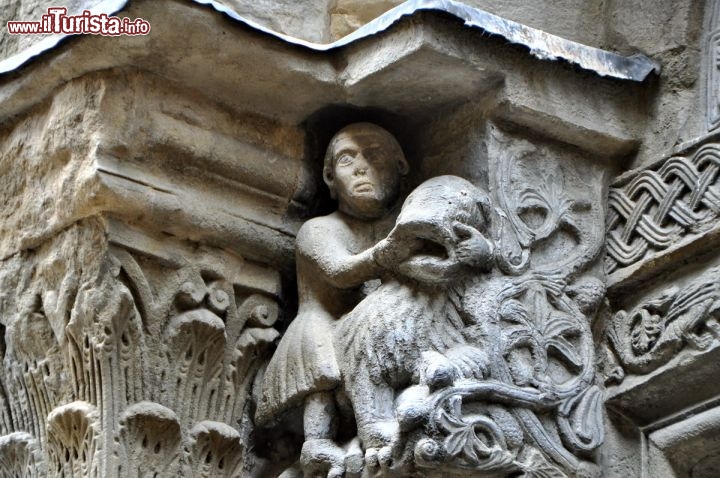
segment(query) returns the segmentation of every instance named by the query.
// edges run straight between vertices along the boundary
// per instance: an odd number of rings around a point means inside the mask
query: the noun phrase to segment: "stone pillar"
[[[629,171],[615,180],[608,195],[607,250],[608,290],[613,312],[607,316],[605,336],[608,349],[604,364],[604,374],[608,383],[608,409],[613,422],[619,423],[627,442],[634,442],[623,461],[635,460],[631,469],[639,476],[678,476],[707,477],[716,476],[720,467],[720,452],[717,397],[720,391],[717,385],[720,326],[718,322],[718,261],[716,252],[718,236],[718,179],[720,147],[717,142],[718,112],[718,2],[712,1],[706,4],[706,28],[703,37],[703,85],[700,111],[705,111],[699,134],[649,166]]]
[[[292,225],[283,217],[290,202],[297,198],[304,138],[297,129],[252,116],[232,116],[205,99],[193,97],[140,73],[101,73],[69,81],[42,104],[18,118],[3,134],[3,163],[8,172],[4,198],[2,288],[3,345],[2,400],[3,447],[16,461],[3,464],[3,472],[34,476],[182,476],[237,476],[253,464],[246,451],[251,425],[248,402],[254,375],[278,332],[273,328],[282,307],[280,271],[288,269],[292,254]]]

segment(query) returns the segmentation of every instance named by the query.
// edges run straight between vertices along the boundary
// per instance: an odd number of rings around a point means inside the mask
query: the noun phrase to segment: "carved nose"
[[[363,167],[361,168],[357,168],[355,171],[355,175],[358,176],[362,176],[366,175],[367,171],[367,168]]]

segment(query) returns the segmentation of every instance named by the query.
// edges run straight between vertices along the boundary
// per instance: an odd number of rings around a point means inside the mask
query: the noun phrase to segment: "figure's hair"
[[[336,197],[336,193],[334,185],[334,166],[335,168],[334,148],[341,135],[356,132],[369,132],[378,136],[386,140],[386,144],[391,148],[390,157],[397,159],[397,166],[401,176],[405,176],[410,169],[402,149],[395,137],[385,129],[375,124],[367,122],[359,122],[348,125],[337,132],[332,138],[329,143],[324,157],[323,172],[323,178],[325,182],[329,187],[332,199]]]

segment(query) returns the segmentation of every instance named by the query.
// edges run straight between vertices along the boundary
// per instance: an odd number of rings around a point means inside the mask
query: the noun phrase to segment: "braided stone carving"
[[[689,157],[678,156],[672,157],[656,167],[641,171],[625,185],[610,189],[608,204],[607,229],[607,257],[606,264],[608,273],[640,262],[650,254],[667,249],[686,235],[704,231],[714,223],[720,212],[720,191],[718,183],[718,172],[720,168],[720,144],[706,144]]]

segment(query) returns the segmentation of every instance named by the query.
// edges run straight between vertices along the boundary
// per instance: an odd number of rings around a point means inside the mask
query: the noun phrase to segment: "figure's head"
[[[361,217],[378,217],[398,198],[401,177],[408,173],[409,167],[402,150],[396,139],[385,129],[370,123],[354,123],[340,130],[331,140],[325,156],[323,172],[323,177],[330,190],[331,196],[338,199],[340,209],[353,215]]]

